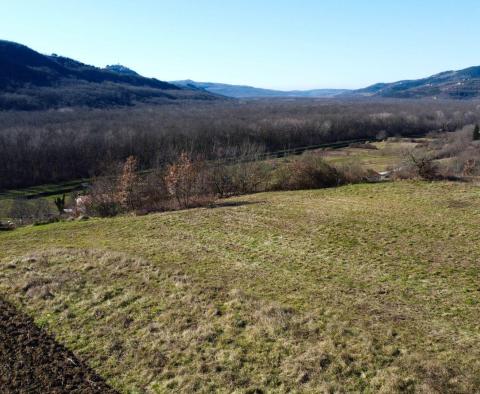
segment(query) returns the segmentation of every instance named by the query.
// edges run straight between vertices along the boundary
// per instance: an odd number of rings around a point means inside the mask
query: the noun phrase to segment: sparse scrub
[[[457,178],[469,178],[478,175],[480,154],[480,145],[475,141],[471,133],[475,134],[476,125],[469,125],[451,133],[439,133],[431,134],[424,144],[417,146],[418,149],[414,150],[412,154],[408,154],[423,158],[423,160],[416,159],[417,163],[413,163],[413,168],[417,167],[417,170],[420,170],[419,166],[427,162],[436,169],[437,174],[441,177],[450,179]],[[419,171],[413,171],[411,175],[418,175]],[[412,162],[410,157],[410,163]]]
[[[234,162],[224,160],[209,162],[200,159],[194,160],[187,152],[182,152],[177,159],[163,170],[159,169],[145,175],[135,173],[135,158],[128,158],[120,175],[109,175],[100,177],[94,181],[87,197],[88,214],[95,216],[114,216],[119,213],[135,211],[141,213],[206,206],[212,205],[215,199],[274,190],[292,190],[326,188],[348,183],[368,182],[374,171],[364,169],[358,164],[332,166],[325,162],[319,154],[307,153],[289,160],[272,163],[260,159],[258,153],[250,155],[245,152],[258,152],[256,148],[246,147]]]
[[[40,198],[32,200],[29,200],[21,198],[16,198],[11,204],[9,216],[13,221],[20,225],[39,223],[39,224],[48,222],[54,219],[56,216],[52,209],[51,204],[46,199]]]
[[[412,151],[407,154],[406,161],[407,169],[411,170],[413,174],[421,179],[428,180],[433,180],[438,179],[438,168],[432,157],[429,157],[429,155],[423,152],[416,152]]]

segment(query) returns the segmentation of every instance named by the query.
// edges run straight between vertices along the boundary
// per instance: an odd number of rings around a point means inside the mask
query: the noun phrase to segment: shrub
[[[137,167],[137,161],[134,156],[129,156],[125,162],[123,166],[122,173],[118,181],[117,188],[117,193],[116,198],[117,202],[124,210],[129,211],[133,210],[139,206],[138,195],[138,178],[136,173]]]
[[[202,205],[201,201],[205,202],[206,200],[211,201],[213,197],[210,191],[211,188],[209,184],[210,180],[203,161],[198,160],[194,161],[186,152],[182,152],[176,162],[167,167],[165,178],[165,184],[168,192],[177,202],[179,207],[185,208]]]
[[[438,167],[435,163],[432,157],[431,157],[426,153],[422,151],[416,153],[412,151],[407,154],[407,168],[410,168],[415,176],[425,180],[433,180],[438,179]]]
[[[480,127],[477,123],[474,128],[472,139],[475,141],[476,141],[480,140]]]
[[[116,179],[112,177],[103,176],[105,177],[96,178],[91,185],[87,198],[85,198],[85,205],[86,213],[92,216],[110,217],[116,215],[121,212],[121,206],[118,202],[117,196]]]
[[[275,175],[275,180],[272,186],[273,190],[288,190],[311,189],[330,187],[338,185],[341,181],[340,175],[336,169],[326,163],[321,157],[311,154],[305,154],[299,158],[278,168]]]
[[[140,197],[139,198],[140,207],[136,207],[137,211],[145,212],[162,211],[174,209],[171,202],[171,197],[167,189],[165,182],[165,174],[163,170],[159,169],[156,169],[145,175],[143,180],[138,184]]]
[[[10,210],[9,217],[17,223],[22,225],[26,224],[30,224],[38,222],[45,222],[51,219],[55,216],[51,205],[48,200],[41,198],[30,200],[20,198],[13,200]]]
[[[254,193],[265,190],[267,187],[268,174],[269,170],[265,162],[261,161],[249,161],[232,165],[229,169],[231,176],[233,194],[237,195]]]
[[[346,184],[352,184],[362,182],[366,182],[374,180],[379,177],[378,173],[370,169],[366,169],[362,166],[360,162],[354,160],[346,163],[334,166],[338,173],[339,183]]]
[[[65,206],[65,202],[66,198],[64,193],[62,196],[63,197],[56,197],[54,200],[55,205],[60,214],[63,214],[64,212]]]
[[[210,176],[211,182],[215,192],[220,198],[224,198],[235,194],[235,185],[234,183],[232,167],[225,164],[221,162],[216,162],[210,169]]]

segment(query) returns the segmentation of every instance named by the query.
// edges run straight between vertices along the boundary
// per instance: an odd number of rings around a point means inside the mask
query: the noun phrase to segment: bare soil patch
[[[0,393],[116,393],[95,372],[75,357],[73,353],[67,350],[52,337],[35,325],[31,318],[17,311],[15,307],[0,298]]]

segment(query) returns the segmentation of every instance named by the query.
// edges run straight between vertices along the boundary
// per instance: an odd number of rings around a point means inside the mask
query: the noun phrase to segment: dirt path
[[[58,343],[49,335],[37,327],[29,317],[20,313],[10,304],[0,298],[0,393],[115,393],[95,372],[76,358],[74,354]]]

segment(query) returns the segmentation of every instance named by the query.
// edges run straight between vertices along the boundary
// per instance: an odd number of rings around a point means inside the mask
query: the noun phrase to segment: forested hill
[[[23,45],[8,41],[0,40],[0,109],[44,109],[77,106],[102,108],[112,106],[132,105],[139,102],[158,103],[180,99],[211,100],[220,98],[208,92],[179,87],[170,83],[151,78],[146,78],[133,72],[126,73],[124,68],[117,66],[111,66],[104,69],[91,66],[69,58],[55,55],[43,55]]]
[[[390,83],[377,83],[366,88],[354,91],[348,94],[358,96],[393,98],[433,98],[456,99],[476,99],[480,98],[480,66],[476,66],[456,71],[447,71],[425,78],[413,80],[406,80]]]

